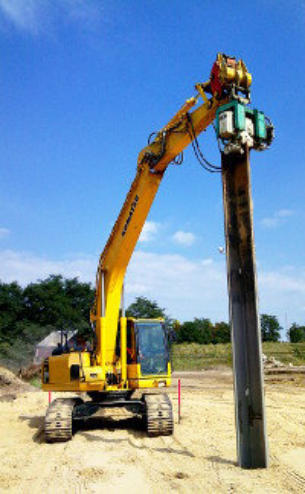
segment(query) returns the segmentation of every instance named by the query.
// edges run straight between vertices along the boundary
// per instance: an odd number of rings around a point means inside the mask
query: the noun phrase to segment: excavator
[[[61,354],[49,356],[42,364],[42,389],[47,391],[77,393],[76,397],[57,398],[50,403],[45,416],[45,436],[47,443],[71,440],[75,424],[79,420],[85,420],[98,413],[100,409],[122,407],[140,417],[149,436],[172,435],[174,426],[172,404],[164,389],[171,385],[171,365],[169,355],[169,345],[164,319],[138,319],[126,317],[122,306],[124,279],[127,267],[148,214],[166,170],[171,163],[180,164],[183,151],[191,142],[198,157],[203,157],[198,145],[197,136],[215,121],[215,131],[224,153],[242,153],[245,145],[259,150],[268,147],[272,138],[272,125],[261,112],[249,108],[252,77],[243,61],[219,52],[212,68],[209,80],[195,85],[196,94],[187,100],[163,128],[152,135],[147,145],[138,155],[136,175],[104,249],[100,257],[97,270],[95,300],[89,316],[95,335],[93,348],[76,351],[66,348]],[[205,162],[210,171],[216,171],[216,167]]]

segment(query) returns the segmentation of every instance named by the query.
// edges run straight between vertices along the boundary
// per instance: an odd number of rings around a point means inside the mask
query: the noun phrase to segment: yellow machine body
[[[213,122],[217,108],[228,102],[229,95],[225,92],[220,96],[207,98],[204,91],[205,84],[200,84],[196,86],[200,93],[187,100],[175,115],[156,135],[155,139],[139,153],[136,175],[99,261],[96,279],[96,295],[90,318],[95,329],[96,341],[93,352],[72,352],[49,357],[43,364],[42,383],[43,390],[66,391],[97,391],[101,392],[130,390],[140,388],[166,387],[170,385],[171,368],[168,358],[166,367],[156,373],[143,373],[143,365],[139,351],[132,362],[128,360],[127,338],[133,339],[133,351],[137,352],[137,326],[141,322],[123,317],[119,317],[124,279],[128,264],[167,167],[195,138]],[[240,84],[248,88],[251,82],[251,77],[243,63],[239,62],[233,75],[230,65],[226,66],[218,60],[221,67],[221,83],[226,87],[237,78]],[[162,325],[161,319],[147,322],[155,325],[151,331],[158,331],[157,324]],[[190,113],[190,111],[197,103],[201,95],[205,101]]]
[[[165,342],[164,321],[161,319],[153,319],[137,320],[130,318],[121,317],[118,334],[119,338],[115,344],[115,363],[111,366],[112,373],[108,375],[112,376],[112,380],[107,379],[107,371],[110,367],[105,367],[97,363],[96,358],[88,351],[77,352],[73,351],[59,355],[54,355],[48,358],[43,367],[43,389],[50,391],[100,392],[107,391],[128,391],[140,388],[151,388],[166,387],[171,384],[171,367],[167,345],[161,345],[162,357],[162,365],[152,373],[146,365],[151,363],[153,356],[149,356],[145,363],[147,369],[143,369],[144,356],[140,354],[137,348],[136,327],[140,325],[145,328],[155,327],[164,338]],[[152,330],[148,336],[154,335]],[[102,334],[104,329],[102,321]],[[127,339],[129,344],[127,349]]]

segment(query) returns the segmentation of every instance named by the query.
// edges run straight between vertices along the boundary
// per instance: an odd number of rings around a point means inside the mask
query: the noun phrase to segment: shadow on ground
[[[32,438],[34,442],[40,444],[44,442],[44,416],[32,416],[20,415],[19,418],[22,421],[26,421],[31,429],[35,429],[35,432]]]
[[[237,462],[232,460],[227,460],[229,459],[222,458],[218,456],[209,456],[205,458],[213,463],[225,464],[226,465],[238,466]]]
[[[102,430],[106,430],[112,432],[119,430],[127,430],[136,437],[146,437],[145,426],[143,420],[139,417],[128,417],[116,418],[110,417],[92,416],[85,420],[78,420],[74,422],[73,429],[73,433],[84,433],[89,431]]]
[[[110,417],[91,417],[86,420],[79,420],[74,422],[73,427],[73,434],[83,433],[84,437],[86,437],[85,432],[97,430],[105,430],[113,432],[117,430],[128,430],[138,438],[146,436],[143,421],[136,417],[118,419],[114,419]],[[34,416],[20,415],[19,419],[28,423],[28,425],[31,429],[35,429],[35,432],[33,436],[33,441],[39,444],[44,443],[44,416]],[[87,434],[87,439],[94,441],[94,435],[92,439],[91,436]],[[115,440],[109,439],[108,442],[120,442],[120,440]],[[102,440],[102,438],[98,436],[98,440]]]
[[[147,435],[142,419],[137,417],[120,418],[120,419],[109,417],[99,417],[91,417],[84,421],[82,420],[76,421],[75,426],[73,428],[73,434],[80,435],[85,438],[88,442],[98,442],[112,444],[128,443],[132,447],[139,450],[152,450],[156,452],[168,454],[175,454],[190,457],[194,457],[194,455],[184,447],[177,448],[172,445],[165,444],[164,447],[155,445],[159,438],[149,438],[149,444],[145,444],[143,440]],[[32,416],[20,415],[19,419],[27,422],[30,428],[35,429],[33,437],[33,441],[38,444],[44,443],[44,416]],[[102,432],[105,431],[111,432],[122,431],[120,430],[128,431],[128,436],[122,437],[105,437]],[[99,434],[94,434],[95,430]]]

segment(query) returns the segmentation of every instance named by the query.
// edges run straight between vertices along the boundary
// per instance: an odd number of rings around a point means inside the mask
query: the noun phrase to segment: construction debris
[[[264,368],[268,368],[273,367],[277,368],[281,367],[285,367],[285,363],[284,365],[281,361],[275,359],[275,357],[271,356],[269,356],[269,357],[264,354],[262,354],[262,357]],[[290,362],[289,366],[293,365]]]
[[[264,354],[262,354],[263,365],[264,367],[264,372],[266,375],[269,374],[305,374],[305,366],[294,366],[291,362],[287,364],[285,364],[282,362],[276,359],[272,356],[268,357]]]

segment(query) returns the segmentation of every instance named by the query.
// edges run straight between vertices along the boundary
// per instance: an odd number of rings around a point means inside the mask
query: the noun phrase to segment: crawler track
[[[46,442],[58,442],[67,441],[72,438],[72,417],[73,409],[76,403],[77,403],[77,399],[65,398],[61,398],[54,400],[49,406],[45,418],[44,430],[45,434],[45,438]]]
[[[165,394],[147,394],[143,396],[146,406],[146,412],[145,416],[147,432],[148,436],[152,437],[157,436],[165,436],[173,434],[174,424],[172,406],[169,397]]]

